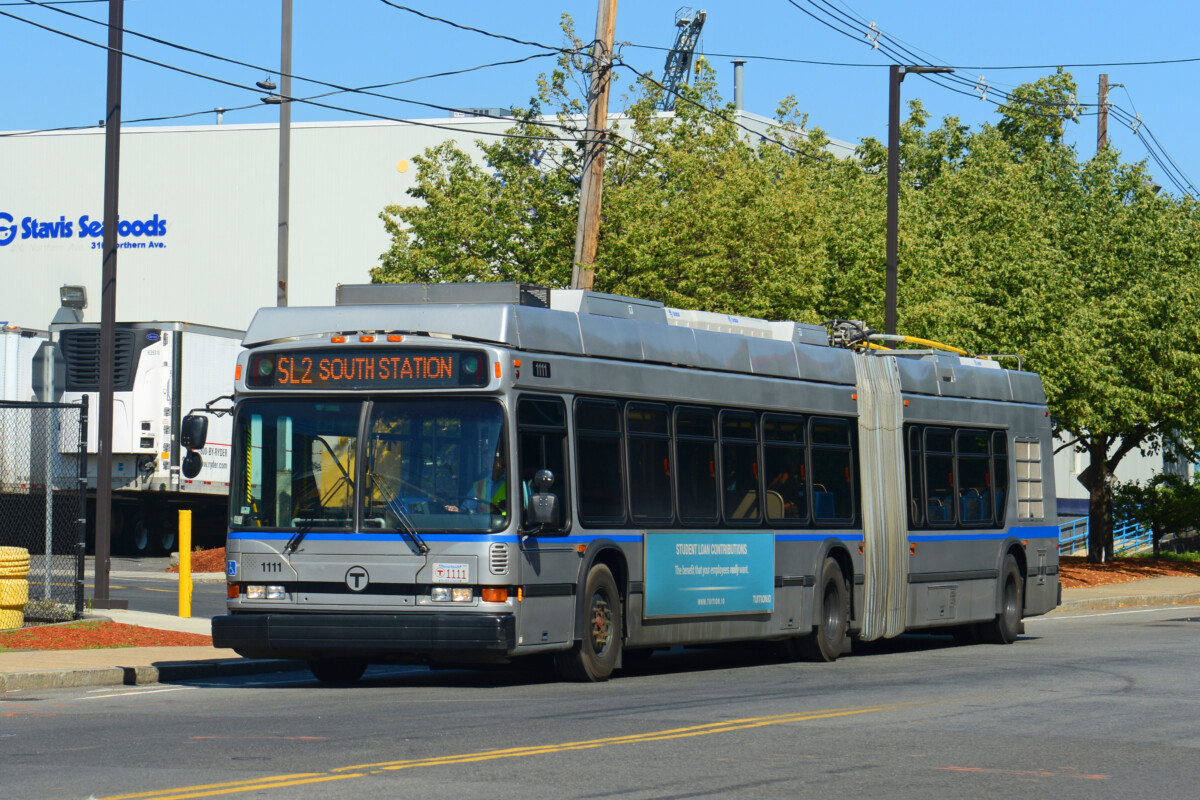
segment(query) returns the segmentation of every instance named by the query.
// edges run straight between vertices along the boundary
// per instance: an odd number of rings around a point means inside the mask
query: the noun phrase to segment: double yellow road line
[[[109,796],[100,800],[181,800],[304,785],[366,777],[392,771],[473,763],[553,754],[735,732],[771,726],[915,708],[936,703],[907,703],[841,708],[738,719],[693,726],[596,739],[415,759],[382,762],[334,768],[324,772],[269,776],[256,779]]]

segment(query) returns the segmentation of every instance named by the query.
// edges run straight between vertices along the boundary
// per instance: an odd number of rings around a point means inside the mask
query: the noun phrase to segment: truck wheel
[[[358,681],[364,673],[367,666],[365,661],[350,659],[318,659],[309,662],[309,667],[314,677],[324,683],[339,684],[350,684]]]
[[[615,581],[609,568],[602,564],[596,564],[590,569],[585,582],[584,600],[587,604],[581,639],[569,650],[556,655],[555,664],[560,676],[566,680],[577,682],[602,682],[609,678],[620,658],[623,637],[621,600]]]
[[[165,526],[161,528],[157,537],[160,551],[164,554],[169,555],[173,552],[177,541],[177,532],[173,527]]]
[[[143,517],[138,513],[127,514],[127,531],[126,540],[133,555],[146,555],[150,547],[150,533]]]
[[[819,578],[817,601],[819,608],[818,622],[813,633],[800,641],[800,648],[806,660],[824,662],[831,662],[837,659],[844,648],[849,633],[849,595],[845,577],[835,558],[826,558]]]

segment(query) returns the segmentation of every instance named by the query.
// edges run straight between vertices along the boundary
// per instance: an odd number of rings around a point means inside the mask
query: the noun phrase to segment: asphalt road
[[[169,558],[126,558],[114,557],[111,561],[109,584],[109,598],[127,601],[129,610],[174,615],[178,614],[178,577],[167,572],[170,562]],[[226,585],[223,580],[216,582],[193,581],[192,604],[192,617],[211,617],[225,613]],[[85,569],[85,595],[90,598],[95,594],[93,559],[88,557]]]
[[[1200,781],[1200,701],[1195,690],[1195,665],[1200,662],[1200,607],[1057,615],[1027,621],[1027,635],[1012,646],[954,646],[945,638],[920,636],[867,646],[831,665],[780,663],[751,647],[657,654],[648,673],[594,685],[562,684],[533,669],[498,671],[431,671],[421,668],[374,668],[353,687],[326,687],[299,673],[172,685],[12,694],[0,704],[0,794],[13,798],[196,797],[310,798],[792,798],[803,797],[972,798],[1195,798]]]

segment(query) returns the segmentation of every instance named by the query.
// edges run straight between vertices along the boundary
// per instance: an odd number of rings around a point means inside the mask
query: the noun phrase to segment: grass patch
[[[1200,552],[1189,552],[1179,553],[1162,551],[1159,556],[1158,560],[1180,563],[1195,563],[1200,562]],[[1150,560],[1155,560],[1151,552],[1139,553],[1132,556],[1134,558]]]

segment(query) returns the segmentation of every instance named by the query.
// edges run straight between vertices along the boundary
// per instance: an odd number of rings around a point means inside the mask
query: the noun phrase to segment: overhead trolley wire
[[[1124,120],[1120,120],[1130,128],[1145,147],[1152,158],[1182,193],[1192,196],[1184,186],[1195,189],[1175,164],[1174,171],[1166,165],[1176,163],[1147,128],[1161,152],[1161,157],[1135,126]],[[863,35],[863,44],[870,42],[886,54],[901,62],[900,52],[925,66],[941,66],[919,56],[901,43],[894,49],[879,39],[898,42],[894,37],[877,28],[854,29]],[[1008,110],[1028,116],[1074,118],[1099,115],[1098,102],[1094,104],[1076,104],[1074,109],[1058,114],[1042,114],[1020,106],[1009,106]],[[948,85],[947,81],[974,88],[977,84],[954,74],[931,74],[919,73],[922,77],[946,89],[970,96],[975,93]],[[787,0],[796,8],[820,23],[857,41],[859,37],[803,8],[794,0]],[[1119,62],[1111,65],[1155,64],[1200,61],[1200,57],[1184,59],[1169,59],[1147,62]],[[1019,100],[1022,105],[1046,106],[1060,108],[1063,104],[1058,102]],[[990,86],[986,89],[999,95],[1009,104],[1017,100],[1011,93]],[[834,19],[840,23],[845,19],[849,19],[852,26],[862,24],[833,8]],[[818,11],[829,16],[833,15],[816,5],[815,0],[806,0]],[[1084,64],[1080,65],[1047,65],[1052,66],[1110,66],[1106,64]],[[1090,106],[1095,107],[1096,111],[1084,112],[1079,109]],[[988,69],[977,67],[960,67],[957,69]],[[988,100],[997,106],[1002,105],[994,100]],[[877,34],[874,40],[869,39],[872,33]],[[821,0],[826,6],[831,5],[825,0]],[[1179,173],[1180,179],[1176,178],[1175,172]]]
[[[557,137],[469,129],[436,123],[402,118],[319,102],[312,98],[289,96],[280,99],[376,119],[455,132],[514,139],[580,144],[590,132],[587,128],[575,128],[541,120],[531,123],[537,126],[578,133],[579,136]],[[301,76],[292,75],[296,80],[332,87],[335,91],[312,97],[321,97],[339,93],[354,93],[451,112],[463,109],[377,93],[369,90],[378,87],[353,88]],[[262,95],[261,89],[123,51],[122,55],[131,59],[205,80]],[[108,52],[109,46],[0,10],[1,15]],[[197,54],[236,65],[269,72],[266,68],[160,40],[132,31],[124,31],[133,35]],[[91,128],[97,126],[70,126],[65,128],[0,134],[5,137],[57,130],[74,130]],[[518,118],[486,114],[471,114],[497,120],[518,122]],[[106,27],[105,23],[58,9],[52,9]],[[214,112],[210,110],[190,112],[188,116]],[[35,0],[27,0],[26,5],[43,5]],[[537,54],[531,58],[552,54]],[[625,138],[608,132],[616,138]],[[156,121],[155,117],[145,121]]]
[[[462,109],[377,93],[370,90],[401,83],[405,81],[392,82],[358,88],[348,87],[295,74],[287,74],[293,79],[330,88],[336,91],[312,97],[320,97],[340,93],[354,93],[446,111],[461,111]],[[270,73],[274,72],[270,68],[208,52],[128,29],[122,28],[122,32],[158,44],[225,63]],[[65,10],[46,6],[41,0],[26,0],[26,5],[44,7],[62,14],[108,28],[107,23]],[[129,57],[198,77],[212,78],[207,76],[127,53]],[[43,28],[90,44],[94,43],[22,18],[14,17]],[[496,65],[521,62],[535,58],[545,57],[554,53],[540,53],[510,62],[496,62]],[[474,114],[483,117],[503,120],[509,118],[488,114]],[[300,98],[288,98],[303,102],[307,100]],[[547,127],[562,127],[551,125]]]

